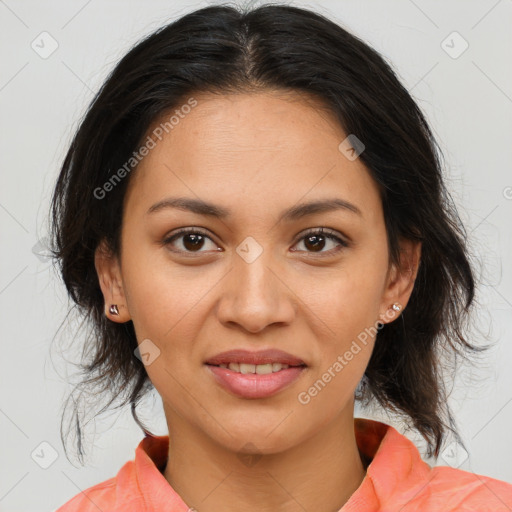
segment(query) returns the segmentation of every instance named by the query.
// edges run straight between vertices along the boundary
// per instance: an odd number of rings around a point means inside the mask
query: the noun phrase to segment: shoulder
[[[91,487],[81,492],[57,509],[56,512],[87,512],[92,511],[96,512],[100,510],[107,512],[115,507],[116,483],[117,476]]]
[[[55,511],[58,512],[97,512],[100,510],[103,512],[111,512],[121,510],[124,512],[141,512],[146,509],[141,492],[138,487],[135,472],[134,461],[128,461],[122,467],[116,476],[105,481],[97,484],[82,491]]]
[[[416,510],[442,510],[448,512],[482,511],[505,512],[512,510],[512,484],[486,476],[447,466],[437,466],[432,468],[427,478],[411,488],[411,498],[402,512]]]
[[[375,502],[375,510],[408,512],[429,511],[457,512],[512,511],[512,484],[489,477],[449,466],[431,466],[423,460],[414,443],[392,426],[373,421],[364,420],[356,425],[356,434],[359,447],[363,453],[373,459],[367,470],[368,482],[363,481],[360,491],[355,493],[354,504]]]
[[[155,499],[163,496],[167,501],[172,500],[179,504],[179,499],[160,472],[160,468],[167,462],[168,436],[146,436],[139,444],[135,451],[135,457],[124,464],[118,472],[116,476],[82,491],[55,511],[58,512],[141,512],[154,509]]]

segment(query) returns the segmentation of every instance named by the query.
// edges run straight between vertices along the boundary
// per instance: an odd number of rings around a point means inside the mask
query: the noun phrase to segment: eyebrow
[[[203,200],[193,198],[181,197],[171,197],[157,202],[148,209],[147,214],[150,214],[171,208],[190,212],[214,218],[223,219],[227,218],[231,216],[231,211],[225,208]],[[310,215],[327,212],[341,210],[345,210],[353,213],[362,216],[361,210],[355,205],[347,201],[340,198],[328,198],[299,204],[288,209],[281,213],[279,217],[278,222],[284,221],[289,222],[297,220]]]

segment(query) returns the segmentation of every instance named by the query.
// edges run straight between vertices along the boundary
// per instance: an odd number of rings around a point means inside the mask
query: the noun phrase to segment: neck
[[[260,512],[264,511],[297,512],[307,510],[338,512],[361,484],[365,476],[365,468],[360,457],[354,434],[353,409],[344,412],[326,427],[299,445],[285,451],[271,454],[241,455],[223,447],[176,415],[168,416],[169,430],[169,457],[164,473],[165,478],[188,506],[200,512]]]

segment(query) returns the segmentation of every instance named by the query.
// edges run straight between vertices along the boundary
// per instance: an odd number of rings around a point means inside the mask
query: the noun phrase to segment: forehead
[[[217,203],[235,204],[237,197],[242,204],[252,204],[254,212],[269,210],[274,202],[282,208],[283,202],[295,202],[336,195],[359,204],[365,216],[379,215],[380,211],[380,200],[375,182],[360,159],[349,160],[338,148],[347,136],[339,122],[321,101],[308,95],[285,91],[269,91],[256,93],[234,94],[218,94],[206,93],[191,95],[196,102],[194,108],[181,110],[179,105],[156,121],[147,133],[151,136],[174,115],[174,123],[171,129],[169,123],[149,153],[140,163],[131,179],[131,189],[138,192],[129,199],[147,207],[168,195],[184,195],[203,198],[215,198]]]

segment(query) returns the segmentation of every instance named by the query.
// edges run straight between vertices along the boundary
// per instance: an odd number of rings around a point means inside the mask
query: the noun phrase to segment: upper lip
[[[291,366],[297,366],[306,365],[302,359],[280,350],[275,349],[271,349],[256,351],[250,351],[242,349],[235,349],[220,353],[212,357],[205,361],[205,364],[216,365],[234,363],[240,363],[260,365],[261,364],[276,363],[287,364]]]

